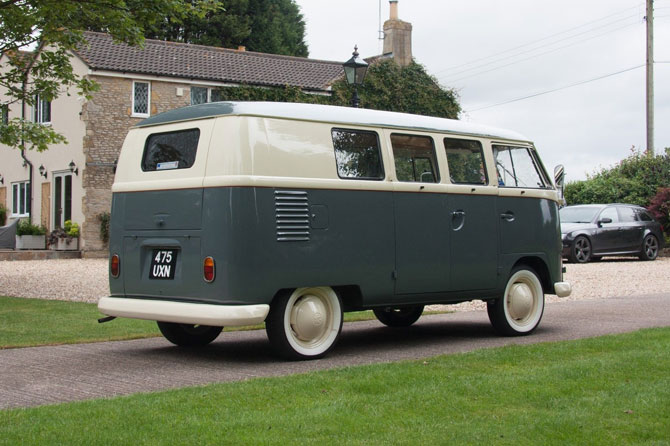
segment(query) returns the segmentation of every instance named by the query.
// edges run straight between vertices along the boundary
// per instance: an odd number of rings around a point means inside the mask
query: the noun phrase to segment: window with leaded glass
[[[133,82],[133,116],[149,116],[150,112],[150,83],[146,82]]]

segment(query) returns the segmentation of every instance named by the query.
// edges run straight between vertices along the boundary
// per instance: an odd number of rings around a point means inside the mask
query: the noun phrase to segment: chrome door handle
[[[454,217],[464,216],[465,214],[465,212],[463,211],[455,211],[450,214]]]
[[[513,213],[511,212],[505,212],[507,213],[502,213],[501,216],[502,219],[510,222],[515,220],[515,217]]]

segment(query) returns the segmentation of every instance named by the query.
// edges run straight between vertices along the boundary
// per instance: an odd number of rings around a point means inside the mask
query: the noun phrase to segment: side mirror
[[[554,178],[555,186],[557,190],[559,197],[560,202],[565,206],[564,191],[565,171],[563,165],[560,164],[555,167],[554,172]]]
[[[612,223],[612,219],[607,217],[603,218],[598,221],[598,226],[601,226],[603,224],[607,224]]]

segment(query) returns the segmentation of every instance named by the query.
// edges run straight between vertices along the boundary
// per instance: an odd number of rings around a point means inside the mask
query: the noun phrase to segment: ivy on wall
[[[414,63],[406,67],[401,67],[388,58],[371,64],[363,85],[358,88],[361,108],[402,112],[447,118],[456,119],[461,110],[457,95],[453,90],[440,87],[436,79],[428,74],[422,65]],[[253,101],[294,102],[346,106],[349,106],[354,87],[349,86],[343,78],[332,84],[332,96],[303,93],[298,87],[289,86],[276,88],[266,88],[244,85],[237,87],[225,87],[220,90],[222,101]]]

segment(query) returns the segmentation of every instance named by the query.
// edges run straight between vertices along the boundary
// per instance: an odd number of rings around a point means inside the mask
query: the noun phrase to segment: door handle
[[[515,217],[513,213],[508,211],[509,212],[503,213],[501,214],[501,218],[504,220],[511,222],[515,220]]]
[[[455,211],[450,214],[454,217],[460,217],[465,215],[465,212],[463,211]]]

